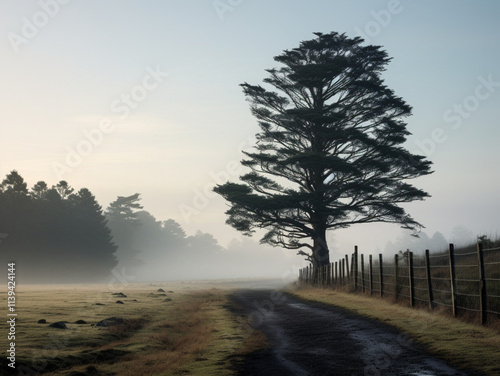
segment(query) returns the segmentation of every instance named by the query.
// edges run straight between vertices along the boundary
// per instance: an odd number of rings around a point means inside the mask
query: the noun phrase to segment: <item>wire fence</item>
[[[478,316],[483,325],[493,316],[500,319],[500,248],[478,242],[477,245],[456,250],[452,243],[447,252],[432,254],[427,249],[423,256],[416,256],[410,251],[397,253],[392,259],[384,260],[381,253],[376,257],[359,254],[357,245],[353,254],[321,267],[315,268],[309,266],[299,270],[299,282],[303,285],[329,286],[337,288],[347,288],[348,291],[372,295],[393,297],[396,301],[407,301],[411,307],[426,305],[432,310],[438,307],[449,311],[454,316],[467,313]]]

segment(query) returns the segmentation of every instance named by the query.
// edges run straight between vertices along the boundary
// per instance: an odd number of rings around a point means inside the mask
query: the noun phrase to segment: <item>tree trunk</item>
[[[330,260],[329,259],[329,251],[328,246],[326,240],[326,229],[321,229],[323,230],[317,232],[318,234],[313,240],[313,252],[312,256],[313,266],[316,268],[324,266],[329,264]]]

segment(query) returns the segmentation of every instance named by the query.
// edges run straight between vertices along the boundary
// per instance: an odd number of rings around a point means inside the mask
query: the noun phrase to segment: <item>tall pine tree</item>
[[[106,211],[106,216],[108,220],[108,225],[112,232],[114,242],[118,245],[117,256],[119,260],[119,268],[124,267],[128,269],[135,268],[143,264],[137,257],[141,251],[140,247],[136,244],[136,237],[142,222],[138,219],[137,214],[143,207],[140,203],[141,198],[139,192],[129,196],[118,196],[116,200],[110,203]]]
[[[333,32],[328,34],[315,33],[316,38],[300,43],[298,48],[287,50],[275,58],[282,67],[268,70],[269,77],[264,80],[266,87],[244,83],[242,87],[260,127],[254,151],[245,153],[247,158],[241,162],[252,171],[240,177],[240,184],[230,182],[213,188],[230,203],[227,223],[247,235],[258,229],[267,230],[260,242],[297,250],[317,267],[329,263],[329,251],[325,236],[328,230],[345,228],[358,223],[384,222],[397,223],[406,229],[417,230],[422,226],[408,214],[400,204],[423,199],[429,195],[407,181],[430,173],[430,163],[423,156],[413,155],[402,146],[409,134],[403,119],[411,114],[411,107],[384,84],[381,75],[390,59],[380,46],[362,46],[363,39]]]

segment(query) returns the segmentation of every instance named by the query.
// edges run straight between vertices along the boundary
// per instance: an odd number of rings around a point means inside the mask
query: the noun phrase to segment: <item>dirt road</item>
[[[429,355],[420,347],[394,328],[377,321],[358,316],[346,310],[317,303],[305,302],[287,294],[274,290],[240,290],[233,295],[234,300],[242,309],[241,330],[245,335],[256,329],[262,331],[267,337],[270,344],[269,349],[248,355],[241,367],[240,374],[261,376],[270,375],[276,376],[289,375],[333,375],[400,376],[405,375],[424,376],[464,376],[468,374],[450,367],[443,361]]]

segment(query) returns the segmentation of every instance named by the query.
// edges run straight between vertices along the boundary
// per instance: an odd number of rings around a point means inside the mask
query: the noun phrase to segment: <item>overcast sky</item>
[[[234,180],[243,172],[239,165],[241,150],[250,148],[258,128],[239,85],[244,82],[259,84],[266,75],[265,69],[277,66],[272,57],[315,36],[311,33],[336,31],[365,38],[367,43],[381,45],[393,59],[384,75],[386,84],[413,107],[413,116],[407,119],[411,135],[406,147],[433,160],[435,173],[413,182],[430,193],[432,198],[405,206],[409,213],[426,226],[429,235],[438,230],[450,239],[453,227],[463,225],[475,234],[500,234],[499,125],[500,69],[500,1],[402,1],[208,0],[148,1],[42,0],[38,1],[1,1],[0,8],[0,173],[2,177],[15,168],[31,186],[41,179],[51,185],[65,179],[75,188],[89,187],[104,208],[117,197],[141,193],[144,207],[158,219],[176,219],[190,235],[199,229],[211,233],[224,245],[241,235],[225,224],[225,202],[210,192],[214,184]],[[401,233],[397,225],[366,225],[336,232],[330,245],[333,259],[350,251],[356,243],[363,252],[373,252]]]

